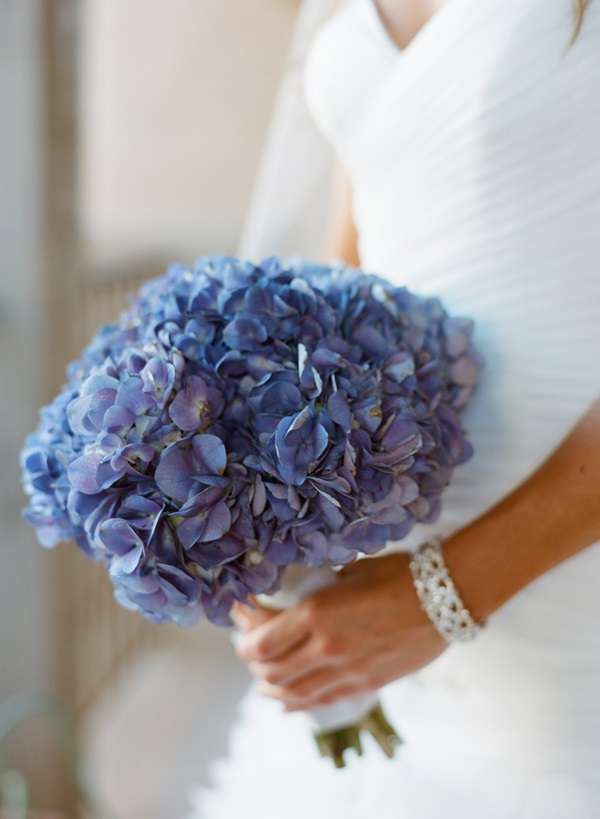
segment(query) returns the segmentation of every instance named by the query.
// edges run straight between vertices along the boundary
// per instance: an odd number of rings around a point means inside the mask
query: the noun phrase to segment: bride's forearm
[[[600,399],[594,405],[562,444],[535,474],[490,511],[451,538],[444,546],[445,560],[466,605],[476,619],[483,620],[499,608],[515,594],[545,572],[600,539]]]

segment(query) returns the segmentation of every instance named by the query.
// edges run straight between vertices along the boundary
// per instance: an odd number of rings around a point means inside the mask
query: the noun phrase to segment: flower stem
[[[403,743],[402,739],[397,733],[385,715],[380,702],[359,722],[359,726],[370,733],[388,758],[394,757],[396,747]]]
[[[388,758],[393,758],[396,749],[403,741],[385,716],[381,704],[377,703],[363,718],[356,723],[332,731],[315,732],[314,737],[321,756],[331,758],[336,768],[344,768],[346,763],[344,755],[347,750],[354,749],[359,757],[363,753],[360,735],[362,730],[370,733]]]

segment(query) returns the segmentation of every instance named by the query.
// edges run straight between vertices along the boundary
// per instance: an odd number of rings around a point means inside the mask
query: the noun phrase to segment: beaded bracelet
[[[443,555],[441,538],[434,538],[419,547],[411,556],[409,565],[412,572],[416,591],[423,608],[440,634],[449,642],[473,640],[486,622],[477,623],[463,603],[452,579],[449,574]]]

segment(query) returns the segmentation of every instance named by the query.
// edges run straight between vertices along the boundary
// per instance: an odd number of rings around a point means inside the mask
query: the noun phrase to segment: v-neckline
[[[393,57],[397,59],[412,51],[419,42],[426,37],[427,33],[435,28],[439,23],[439,18],[444,16],[448,6],[452,5],[458,0],[445,0],[439,9],[435,12],[429,18],[413,36],[409,42],[405,47],[401,47],[392,36],[382,16],[382,14],[376,0],[362,0],[368,7],[369,12],[373,19],[375,28],[381,40]]]

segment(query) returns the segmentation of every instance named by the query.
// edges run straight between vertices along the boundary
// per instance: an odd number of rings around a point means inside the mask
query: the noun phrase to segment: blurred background
[[[87,561],[70,543],[44,551],[21,519],[22,498],[17,461],[23,438],[36,424],[37,408],[51,398],[63,379],[65,366],[101,322],[113,319],[141,280],[160,274],[169,260],[189,261],[206,252],[238,252],[286,63],[300,0],[49,0],[0,0],[0,245],[1,469],[0,589],[0,816],[13,818],[93,816],[117,819],[174,819],[184,811],[187,785],[207,781],[207,765],[226,750],[227,730],[249,678],[234,656],[227,632],[207,625],[189,631],[151,624],[115,605],[104,569]],[[96,807],[84,806],[78,793],[82,780]]]

